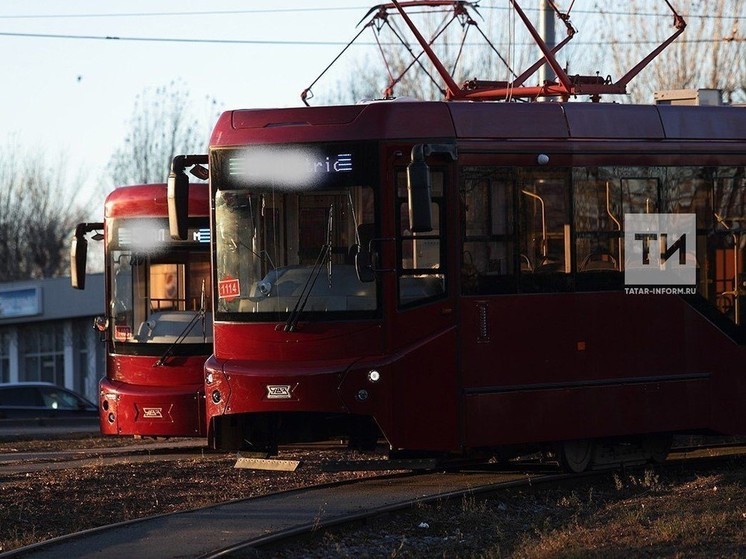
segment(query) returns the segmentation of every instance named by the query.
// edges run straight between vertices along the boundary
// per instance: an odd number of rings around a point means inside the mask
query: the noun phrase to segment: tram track
[[[575,483],[588,477],[558,474],[557,469],[536,464],[514,464],[512,470],[496,466],[452,472],[388,474],[349,479],[312,487],[304,487],[297,473],[290,476],[263,473],[251,479],[257,480],[278,479],[276,489],[263,495],[195,508],[189,510],[128,520],[55,538],[9,552],[1,557],[55,557],[64,555],[84,557],[103,552],[116,556],[165,557],[175,556],[242,557],[266,546],[279,546],[298,537],[340,526],[366,521],[373,516],[384,516],[427,503],[456,501],[467,495],[476,496],[531,484],[532,488],[550,481]],[[744,448],[725,447],[712,449],[689,448],[676,451],[667,464],[714,460],[710,455],[744,455]],[[207,468],[208,473],[216,467],[224,471],[229,464],[225,460]],[[295,478],[299,481],[296,489],[281,490]],[[320,471],[320,463],[308,466],[310,472]],[[609,475],[609,470],[588,474],[592,476]],[[319,449],[305,449],[312,454]],[[312,479],[318,472],[302,479]],[[324,462],[332,456],[327,453]]]
[[[204,446],[194,441],[186,440],[182,441],[159,442],[111,447],[95,447],[59,450],[0,452],[0,475],[37,472],[95,465],[119,463],[186,459],[204,451]]]
[[[177,440],[151,441],[108,447],[86,447],[51,450],[9,450],[0,448],[0,476],[9,474],[28,473],[98,465],[112,465],[120,463],[151,462],[181,460],[188,460],[196,457],[221,459],[234,456],[231,452],[214,451],[206,447],[202,439],[179,439]],[[301,444],[283,447],[283,451],[288,452],[300,451],[312,449],[318,451],[333,451],[343,449],[343,445],[324,443],[322,444]]]
[[[382,514],[408,507],[418,503],[449,499],[468,493],[480,493],[523,484],[564,479],[564,474],[553,475],[541,474],[529,476],[521,472],[473,471],[468,472],[415,474],[409,473],[373,477],[293,490],[171,514],[126,522],[73,534],[24,548],[2,556],[40,558],[65,556],[92,557],[102,553],[114,556],[161,557],[222,557],[257,546],[275,543],[279,540],[335,525],[357,521],[376,514]]]

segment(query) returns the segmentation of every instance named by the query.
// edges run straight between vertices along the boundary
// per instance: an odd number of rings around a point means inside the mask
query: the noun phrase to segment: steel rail
[[[482,495],[520,486],[584,479],[606,474],[612,469],[596,470],[581,474],[559,474],[553,467],[511,463],[509,471],[505,466],[491,465],[454,472],[403,473],[348,480],[211,505],[190,510],[147,517],[95,528],[55,538],[0,554],[0,559],[27,557],[40,559],[67,556],[79,558],[99,557],[103,554],[115,556],[136,556],[140,559],[172,557],[226,557],[232,553],[279,542],[317,530],[359,521],[373,515],[391,513],[418,504],[432,503],[465,495]],[[662,467],[729,458],[734,453],[725,453],[721,456],[685,456],[692,448],[684,448],[680,456],[675,452]],[[742,446],[738,455],[743,455],[745,451]]]
[[[519,479],[489,483],[472,487],[408,499],[397,503],[373,508],[360,512],[351,513],[323,520],[318,520],[261,536],[251,538],[199,556],[198,559],[215,559],[227,557],[237,552],[279,543],[294,538],[310,534],[317,531],[352,524],[385,514],[389,514],[409,509],[421,505],[445,501],[470,495],[477,495],[496,492],[507,489],[575,479],[587,478],[597,476],[606,472],[598,471],[593,471],[582,474],[566,474],[542,475],[531,477],[521,474]]]
[[[223,557],[238,550],[279,541],[320,528],[347,523],[372,514],[398,510],[420,503],[432,502],[462,495],[488,492],[529,483],[565,479],[566,474],[550,476],[472,471],[446,474],[440,473],[416,474],[410,472],[327,484],[209,506],[186,511],[133,520],[74,533],[16,549],[0,555],[2,559],[18,558],[98,557],[102,555],[145,558],[190,557]]]

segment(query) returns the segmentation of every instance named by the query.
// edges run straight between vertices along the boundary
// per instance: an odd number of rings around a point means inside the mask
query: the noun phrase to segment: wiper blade
[[[320,252],[317,257],[313,267],[302,289],[296,304],[290,314],[284,328],[285,333],[294,331],[296,325],[303,311],[326,259],[329,258],[329,280],[331,284],[331,263],[332,241],[333,219],[333,203],[329,209],[328,223],[326,244],[322,247]]]

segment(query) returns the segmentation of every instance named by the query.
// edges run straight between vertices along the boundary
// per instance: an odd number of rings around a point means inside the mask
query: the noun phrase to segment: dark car
[[[90,418],[98,418],[98,407],[82,396],[70,390],[50,383],[36,382],[0,383],[0,419],[37,419]]]

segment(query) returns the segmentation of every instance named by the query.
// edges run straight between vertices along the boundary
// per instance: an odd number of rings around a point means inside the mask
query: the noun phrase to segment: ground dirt
[[[278,548],[265,548],[250,556],[291,558],[302,557],[416,557],[529,557],[533,558],[624,557],[746,557],[746,455],[710,462],[676,462],[607,473],[602,476],[566,487],[515,489],[492,498],[468,497],[458,501],[419,506],[394,517],[381,517],[350,529],[324,531]],[[180,460],[108,465],[102,460],[83,467],[23,474],[4,474],[0,464],[0,552],[68,533],[139,517],[199,507],[206,504],[258,495],[311,483],[319,483],[362,475],[322,473],[319,462],[332,457],[333,450],[295,452],[294,457],[305,462],[297,472],[289,473],[234,469],[235,455],[197,453]],[[124,444],[120,439],[93,437],[80,440],[29,442],[0,440],[0,453]]]

